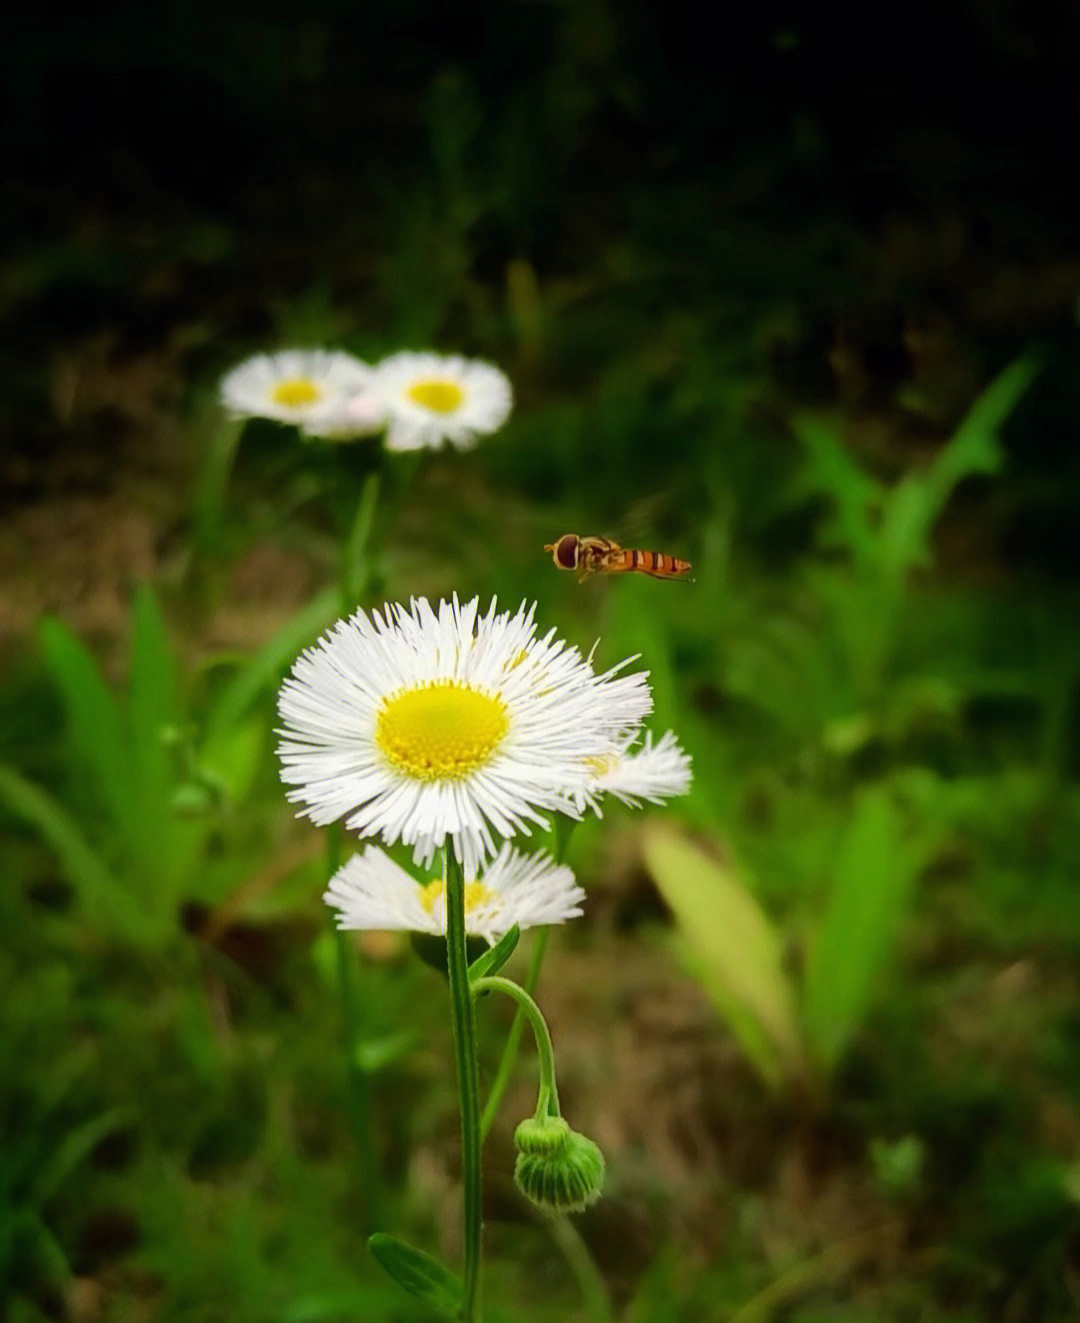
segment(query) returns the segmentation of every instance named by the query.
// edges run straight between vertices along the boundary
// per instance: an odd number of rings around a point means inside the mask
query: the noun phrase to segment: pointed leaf
[[[0,767],[0,804],[36,829],[61,861],[65,874],[78,890],[83,910],[95,920],[114,925],[120,935],[143,946],[159,934],[152,933],[146,912],[136,902],[85,838],[79,826],[64,807],[47,792],[9,767]]]
[[[731,865],[712,856],[670,827],[654,826],[646,830],[644,846],[647,867],[673,913],[696,976],[729,1020],[748,1054],[766,1079],[774,1083],[801,1073],[802,1053],[796,1025],[793,990],[782,966],[783,951],[779,934]]]
[[[173,752],[168,743],[181,726],[174,658],[157,602],[149,586],[141,584],[135,595],[132,610],[132,639],[128,715],[132,753],[132,790],[139,807],[135,836],[130,842],[132,850],[145,871],[176,877],[185,871],[188,861],[183,834],[172,811]]]
[[[76,636],[58,620],[48,618],[41,623],[40,631],[45,661],[61,694],[68,726],[68,732],[75,754],[94,778],[114,822],[126,831],[136,817],[132,794],[130,745],[120,709],[91,654]]]
[[[469,977],[471,983],[483,977],[495,974],[504,967],[516,948],[520,938],[520,927],[515,923],[497,943],[480,954],[469,966]]]
[[[898,808],[887,789],[876,787],[864,791],[857,801],[854,816],[844,832],[836,852],[831,889],[822,923],[807,962],[804,1009],[807,1037],[817,1060],[829,1071],[835,1066],[865,1016],[875,991],[876,978],[892,950],[900,923],[907,909],[917,865],[913,851],[904,849]]]
[[[365,1039],[354,1044],[353,1059],[357,1068],[367,1074],[377,1073],[401,1058],[413,1049],[419,1041],[418,1035],[412,1030],[404,1030],[376,1038]]]
[[[932,532],[958,482],[975,474],[997,474],[1004,459],[997,435],[1028,387],[1039,365],[1033,356],[1015,360],[984,390],[955,432],[926,469],[909,473],[891,492],[884,506],[880,536],[885,570],[900,575],[910,568],[926,564],[930,560]]]
[[[324,590],[255,653],[221,691],[213,704],[207,723],[207,730],[211,734],[243,718],[250,707],[271,687],[277,685],[284,669],[293,661],[300,650],[311,643],[318,634],[333,621],[340,609],[339,590],[335,587]]]
[[[433,1257],[386,1233],[377,1233],[369,1238],[369,1247],[385,1271],[407,1291],[447,1317],[458,1318],[462,1306],[463,1290],[460,1280]]]

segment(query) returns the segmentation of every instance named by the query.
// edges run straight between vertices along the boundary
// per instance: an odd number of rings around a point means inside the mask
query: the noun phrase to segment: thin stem
[[[464,1261],[462,1323],[480,1323],[480,1282],[482,1239],[481,1182],[481,1137],[479,1117],[479,1083],[475,1036],[475,1015],[469,980],[466,941],[463,871],[450,845],[445,850],[445,886],[447,963],[462,1126],[462,1159],[464,1195]]]
[[[371,544],[373,523],[380,490],[380,473],[375,469],[365,478],[357,508],[343,545],[341,575],[342,605],[346,616],[355,610],[358,600],[365,595],[373,579],[372,551]]]
[[[610,1323],[614,1316],[612,1301],[606,1283],[593,1258],[586,1243],[569,1217],[563,1215],[554,1217],[542,1217],[542,1223],[562,1253],[581,1293],[589,1318],[595,1323]]]
[[[493,1123],[514,1068],[524,1026],[524,1011],[519,1004],[510,1028],[483,1111],[481,1121],[481,1136],[486,1138]],[[550,929],[543,926],[537,935],[523,987],[531,995],[535,992],[548,944]],[[563,863],[571,835],[576,824],[575,819],[559,814],[555,817],[553,857],[557,865]]]
[[[515,1065],[525,1021],[525,1010],[520,1002],[515,1013],[481,1117],[481,1137],[486,1139],[495,1118]],[[530,995],[535,991],[548,942],[550,928],[542,927],[537,934],[523,986],[523,990]]]
[[[539,1060],[540,1078],[536,1115],[538,1119],[560,1115],[555,1074],[553,1045],[547,1024],[536,1002],[524,988],[503,976],[494,975],[478,978],[472,983],[473,997],[484,991],[500,991],[514,999],[523,1017],[528,1019],[535,1038]]]
[[[209,557],[219,553],[225,516],[225,503],[226,491],[233,468],[244,424],[240,419],[216,423],[212,433],[198,478],[194,497],[193,520],[193,541],[201,556]]]
[[[357,1148],[357,1163],[365,1201],[365,1232],[370,1232],[380,1221],[381,1177],[374,1145],[370,1079],[358,1061],[359,1029],[359,1009],[351,956],[345,932],[334,924],[336,964],[345,1036],[348,1113]],[[341,843],[341,827],[335,824],[327,834],[327,876],[332,878],[340,863]]]

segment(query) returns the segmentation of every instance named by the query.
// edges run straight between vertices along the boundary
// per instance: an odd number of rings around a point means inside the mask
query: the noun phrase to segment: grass
[[[372,445],[324,449],[257,425],[230,437],[214,407],[214,382],[240,356],[297,336],[374,357],[403,346],[481,353],[511,373],[518,405],[504,432],[474,451],[381,470],[379,501],[354,536],[349,572],[368,604],[418,593],[538,600],[540,618],[605,663],[639,651],[653,676],[657,729],[674,728],[695,759],[694,791],[655,824],[617,808],[575,833],[569,859],[590,896],[587,921],[558,934],[539,992],[560,1050],[560,1090],[609,1159],[609,1195],[577,1223],[625,1323],[1063,1320],[1074,1316],[1077,1213],[1078,690],[1080,644],[1069,515],[1076,502],[1074,283],[1048,191],[1010,212],[941,186],[939,218],[902,216],[841,168],[862,156],[855,121],[811,87],[809,111],[785,98],[768,41],[739,47],[776,95],[753,134],[728,124],[674,24],[647,55],[628,16],[536,9],[506,29],[499,68],[472,62],[408,18],[359,99],[351,20],[335,6],[317,18],[223,16],[224,46],[173,32],[166,83],[230,141],[272,143],[241,181],[210,172],[202,195],[114,120],[115,153],[95,157],[106,182],[138,162],[128,203],[110,209],[23,166],[22,202],[53,198],[44,232],[24,224],[0,289],[23,343],[8,350],[5,663],[0,682],[0,821],[5,831],[0,1313],[22,1320],[422,1320],[423,1308],[383,1281],[364,1247],[365,1199],[349,1106],[334,948],[322,911],[321,841],[286,805],[272,759],[273,694],[280,672],[336,611],[342,542],[381,461]],[[401,944],[366,938],[351,949],[387,1225],[453,1259],[459,1235],[452,1061],[443,984]],[[513,1193],[510,1132],[531,1101],[512,1085],[487,1155],[490,1317],[539,1322],[587,1317],[567,1252]],[[693,560],[694,584],[560,576],[539,548],[564,531],[607,535]],[[122,89],[157,37],[108,19]],[[53,58],[25,22],[9,46],[47,90]],[[1012,68],[1008,32],[971,22],[988,74]],[[483,1006],[480,1060],[493,1072],[509,1009]],[[943,102],[937,140],[981,145]],[[1017,180],[1023,125],[993,145]],[[74,32],[75,81],[102,72]],[[676,88],[700,114],[663,119]],[[927,188],[927,162],[909,161],[903,183]],[[883,145],[888,115],[865,130]]]

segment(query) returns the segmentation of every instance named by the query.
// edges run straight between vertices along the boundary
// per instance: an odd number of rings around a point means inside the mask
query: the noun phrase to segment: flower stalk
[[[479,1082],[475,1035],[475,1019],[472,993],[469,980],[465,920],[465,885],[462,867],[451,847],[444,851],[447,959],[453,1033],[461,1115],[464,1218],[464,1257],[462,1323],[481,1323],[480,1281],[482,1242],[481,1178],[481,1140],[479,1110]]]

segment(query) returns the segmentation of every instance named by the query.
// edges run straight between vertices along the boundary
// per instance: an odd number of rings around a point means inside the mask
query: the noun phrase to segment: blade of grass
[[[903,847],[899,811],[888,789],[875,787],[863,791],[837,849],[830,894],[820,929],[808,959],[805,982],[804,1015],[808,1043],[816,1059],[827,1073],[835,1067],[867,1013],[875,993],[878,977],[893,948],[899,926],[907,910],[917,868],[914,852]]]
[[[61,861],[66,875],[79,892],[82,908],[86,914],[112,928],[116,934],[140,946],[146,946],[158,936],[147,912],[135,902],[83,835],[78,825],[66,810],[48,793],[13,769],[0,766],[0,801],[9,811],[36,829]]]
[[[211,708],[207,723],[207,732],[213,734],[241,719],[252,705],[271,687],[277,684],[283,671],[308,644],[339,614],[340,590],[335,586],[322,591],[256,652],[218,694]]]

